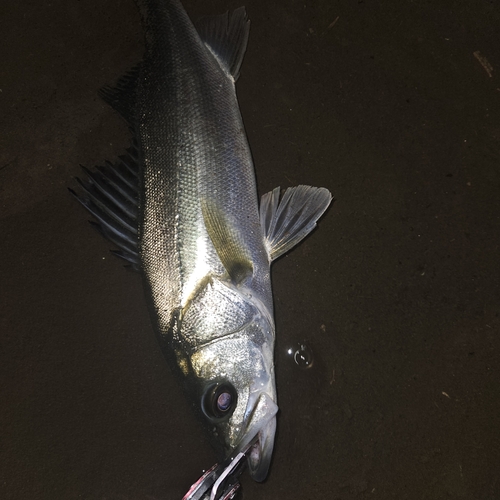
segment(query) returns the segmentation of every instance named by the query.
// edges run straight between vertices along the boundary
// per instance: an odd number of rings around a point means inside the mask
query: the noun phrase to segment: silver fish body
[[[274,328],[270,276],[270,263],[261,232],[253,164],[236,98],[234,80],[204,43],[179,2],[166,2],[148,2],[145,17],[147,48],[139,79],[137,94],[138,137],[143,157],[141,180],[143,188],[140,192],[139,247],[142,269],[158,332],[169,357],[179,370],[189,393],[193,396],[215,446],[224,457],[246,444],[245,439],[251,427],[261,433],[259,458],[250,464],[256,479],[265,478],[272,451],[277,407],[273,363]],[[235,282],[224,267],[206,227],[206,219],[212,218],[222,224],[239,246],[236,251],[251,275]],[[212,415],[209,402],[200,404],[206,393],[228,384],[234,387],[238,399],[230,417]],[[240,30],[249,29],[242,10],[234,14],[240,16]]]
[[[277,406],[273,358],[275,332],[270,274],[271,262],[294,246],[312,230],[332,199],[327,189],[302,186],[288,189],[281,198],[279,188],[263,196],[259,208],[253,163],[235,93],[235,84],[248,39],[249,25],[244,9],[202,20],[196,29],[177,0],[140,0],[139,4],[145,29],[146,50],[143,62],[120,81],[115,89],[105,88],[102,96],[127,119],[134,134],[134,145],[127,158],[89,175],[88,183],[80,182],[87,194],[80,202],[98,219],[102,233],[121,248],[120,255],[131,262],[142,273],[153,322],[165,356],[179,375],[196,411],[220,457],[226,459],[252,444],[248,460],[252,477],[260,481],[266,477],[271,459],[275,435]]]

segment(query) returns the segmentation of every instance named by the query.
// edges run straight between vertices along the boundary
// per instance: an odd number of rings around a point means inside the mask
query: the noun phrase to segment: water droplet
[[[314,360],[312,349],[304,343],[298,343],[293,351],[293,359],[297,366],[303,370],[311,368],[313,366]],[[289,349],[288,353],[291,353],[292,349]]]

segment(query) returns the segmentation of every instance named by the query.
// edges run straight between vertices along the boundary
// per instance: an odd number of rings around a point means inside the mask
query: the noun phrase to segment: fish
[[[86,180],[78,179],[80,193],[70,190],[95,219],[93,226],[119,249],[113,252],[141,274],[153,326],[163,354],[180,381],[220,460],[225,460],[250,447],[247,460],[251,478],[262,482],[268,474],[274,446],[278,410],[274,363],[275,329],[270,264],[293,248],[311,232],[332,201],[329,189],[300,185],[282,190],[278,187],[261,197],[259,202],[253,161],[236,95],[235,88],[249,36],[250,24],[244,6],[225,14],[205,17],[194,25],[178,0],[138,0],[145,37],[144,59],[113,85],[102,88],[100,95],[127,121],[132,137],[132,144],[118,160],[92,170],[85,168]]]

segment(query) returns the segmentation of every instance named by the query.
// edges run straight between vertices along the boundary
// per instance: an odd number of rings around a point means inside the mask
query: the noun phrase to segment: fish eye
[[[237,400],[237,393],[234,387],[228,382],[221,383],[210,385],[204,393],[202,407],[205,414],[209,419],[215,420],[226,419],[232,414],[236,406]]]

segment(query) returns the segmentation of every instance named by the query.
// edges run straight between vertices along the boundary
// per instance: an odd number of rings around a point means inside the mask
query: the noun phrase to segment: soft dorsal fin
[[[296,245],[314,229],[318,220],[326,210],[332,201],[332,194],[325,188],[318,188],[309,186],[299,185],[299,186],[287,189],[280,202],[280,187],[276,188],[272,191],[262,196],[260,207],[260,219],[267,249],[271,260],[278,258]]]
[[[215,16],[209,16],[201,19],[196,25],[198,33],[205,44],[217,60],[223,69],[236,80],[237,80],[245,51],[247,46],[250,24],[244,7],[240,7],[234,11],[229,16],[229,12]]]
[[[109,86],[105,86],[100,89],[99,94],[101,98],[122,115],[122,116],[132,127],[134,124],[134,109],[136,101],[136,93],[137,83],[141,68],[141,63],[139,63],[118,80],[114,87]]]
[[[230,277],[232,282],[237,285],[242,283],[253,275],[253,266],[249,251],[245,245],[243,235],[238,231],[236,223],[230,219],[230,215],[223,213],[216,204],[205,200],[201,200],[201,207],[205,226],[223,266]]]

